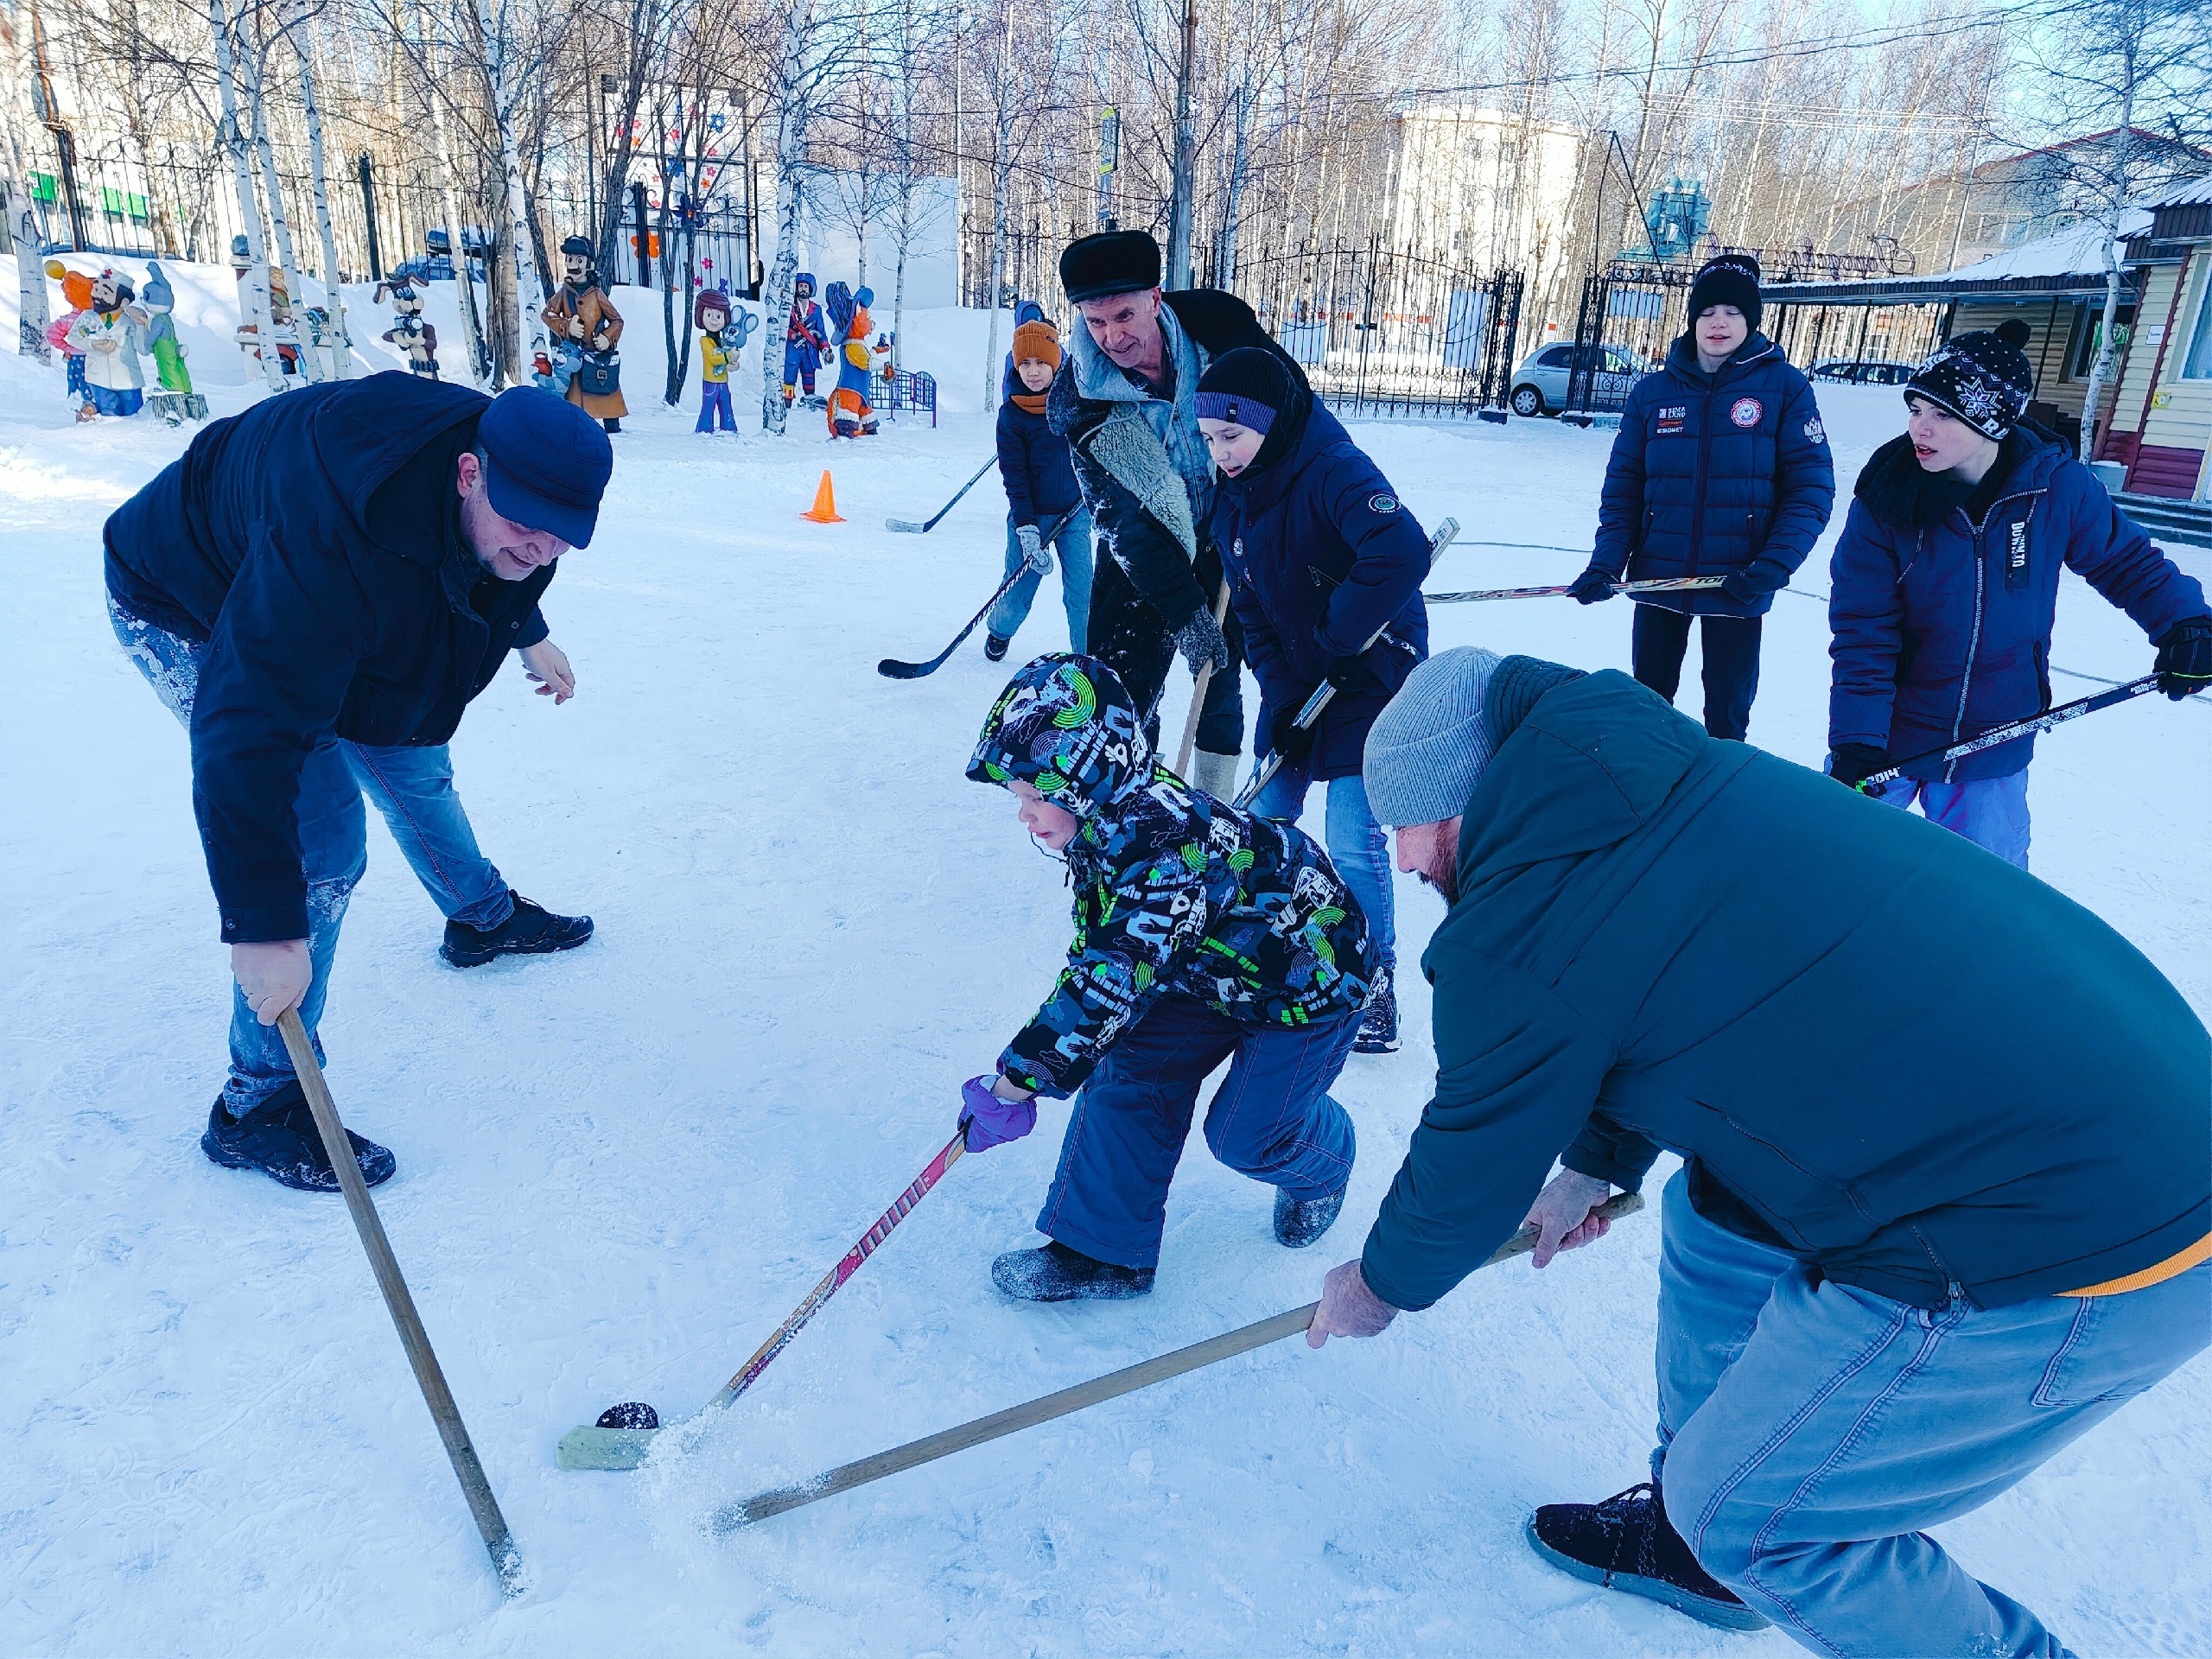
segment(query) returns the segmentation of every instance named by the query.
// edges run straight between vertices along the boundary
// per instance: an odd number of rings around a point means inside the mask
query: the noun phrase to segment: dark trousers
[[[1102,547],[1092,583],[1085,652],[1110,666],[1147,718],[1147,730],[1157,743],[1157,709],[1176,654],[1168,621],[1143,597],[1116,560]],[[1231,652],[1229,665],[1211,677],[1194,747],[1211,753],[1234,755],[1242,751],[1245,719],[1241,694],[1243,645],[1241,627],[1232,608],[1222,624]],[[1198,567],[1198,582],[1210,595],[1218,594],[1220,561],[1208,547]]]
[[[1637,604],[1631,645],[1634,678],[1672,703],[1677,690],[1693,620],[1701,621],[1701,651],[1705,726],[1710,736],[1741,741],[1746,736],[1749,715],[1758,685],[1762,618],[1709,615],[1698,618],[1654,605]]]
[[[1221,1163],[1308,1201],[1343,1189],[1355,1161],[1355,1133],[1348,1113],[1326,1093],[1343,1068],[1362,1019],[1357,1012],[1308,1026],[1250,1028],[1232,1022],[1195,998],[1173,993],[1160,997],[1113,1045],[1073,1102],[1057,1174],[1035,1224],[1050,1237],[1096,1259],[1143,1269],[1156,1267],[1163,1232],[1166,1196],[1189,1133],[1203,1080],[1226,1058],[1236,1058],[1208,1109],[1204,1131],[1208,1147]]]

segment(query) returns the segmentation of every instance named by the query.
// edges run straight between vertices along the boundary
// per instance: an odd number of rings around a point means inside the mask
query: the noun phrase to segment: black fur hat
[[[2034,374],[2024,348],[2032,336],[2029,325],[2018,318],[2007,320],[1993,330],[1968,332],[1949,340],[1908,379],[1903,391],[1908,401],[1917,396],[1936,404],[1993,440],[2002,440],[2024,415],[2035,387]]]
[[[1116,230],[1087,235],[1067,245],[1059,258],[1059,274],[1069,301],[1077,302],[1157,288],[1160,283],[1162,263],[1159,244],[1147,231]]]

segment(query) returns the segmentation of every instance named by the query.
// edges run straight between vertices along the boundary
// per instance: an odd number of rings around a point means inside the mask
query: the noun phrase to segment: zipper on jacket
[[[1686,575],[1699,575],[1704,525],[1703,517],[1709,471],[1711,429],[1712,392],[1718,390],[1717,382],[1707,390],[1700,407],[1699,447],[1689,549]]]
[[[1951,739],[1953,745],[1961,741],[1983,620],[1986,587],[1983,535],[1999,507],[2012,499],[2037,497],[2044,492],[2041,488],[2016,492],[1997,498],[1977,524],[1961,509],[1961,514],[1969,524],[1974,566],[1974,619]],[[1942,782],[1955,783],[1958,760],[1947,761]]]

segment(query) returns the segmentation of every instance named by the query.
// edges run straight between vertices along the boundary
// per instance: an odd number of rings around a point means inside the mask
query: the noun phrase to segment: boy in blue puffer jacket
[[[995,1070],[964,1084],[961,1116],[967,1148],[981,1152],[1034,1128],[1034,1096],[1075,1096],[1054,1181],[1036,1224],[1052,1243],[1000,1256],[992,1277],[1007,1294],[1038,1302],[1141,1295],[1150,1290],[1163,1236],[1165,1201],[1205,1078],[1226,1059],[1232,1062],[1206,1113],[1205,1141],[1221,1162],[1277,1188],[1274,1224],[1277,1241],[1295,1249],[1319,1238],[1340,1211],[1356,1152],[1352,1122],[1328,1092],[1351,1049],[1372,970],[1361,910],[1319,848],[1295,828],[1234,810],[1156,764],[1142,713],[1111,669],[1090,656],[1056,654],[1033,660],[1007,686],[986,719],[966,775],[1016,796],[1022,823],[1044,851],[1064,856],[1075,892],[1075,936],[1051,996],[1001,1053]]]
[[[1811,385],[1758,329],[1762,314],[1758,264],[1751,255],[1734,251],[1711,260],[1696,274],[1687,305],[1690,327],[1672,344],[1663,369],[1642,379],[1630,394],[1606,469],[1594,558],[1569,590],[1584,605],[1611,597],[1615,582],[1722,575],[1723,588],[1662,594],[1638,601],[1631,644],[1634,677],[1671,702],[1677,689],[1692,617],[1700,616],[1706,730],[1714,737],[1743,740],[1757,686],[1762,619],[1827,524],[1835,493],[1833,461]]]
[[[2176,699],[2212,683],[2212,622],[2200,585],[2177,569],[2113,503],[2103,486],[2052,435],[2021,418],[2034,386],[2023,322],[1955,338],[1905,383],[1909,430],[1877,451],[1863,471],[1832,562],[1830,773],[1850,785],[1907,758],[1942,749],[2050,707],[2049,648],[2062,566],[2071,568],[2157,642],[2160,689]],[[2035,743],[2032,734],[1948,763],[1922,764],[1878,792],[1900,808],[1918,799],[1926,816],[2025,869],[2030,839],[2025,776]]]
[[[1263,701],[1254,753],[1280,752],[1284,763],[1251,805],[1256,815],[1294,823],[1313,779],[1327,785],[1326,846],[1365,912],[1377,960],[1376,983],[1355,1047],[1358,1052],[1387,1053],[1397,1049],[1393,879],[1387,841],[1369,805],[1360,767],[1368,729],[1412,670],[1427,657],[1427,617],[1420,589],[1428,570],[1428,538],[1379,469],[1274,353],[1243,347],[1217,359],[1198,382],[1196,413],[1219,474],[1211,529],[1231,577],[1231,598]],[[1313,729],[1294,727],[1295,713],[1325,681],[1338,691]]]

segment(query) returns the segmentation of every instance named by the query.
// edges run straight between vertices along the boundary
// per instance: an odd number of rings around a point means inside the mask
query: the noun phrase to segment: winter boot
[[[339,1182],[299,1083],[294,1080],[245,1117],[233,1117],[219,1095],[200,1145],[208,1160],[223,1167],[258,1170],[284,1185],[300,1191],[324,1192],[339,1191]],[[365,1185],[374,1186],[391,1178],[397,1167],[392,1153],[348,1129],[348,1140]]]
[[[993,662],[1002,662],[1007,655],[1011,642],[1010,638],[987,632],[984,652],[987,659]]]
[[[1198,748],[1193,750],[1190,783],[1204,792],[1223,801],[1232,801],[1236,793],[1238,755],[1224,754]]]
[[[1363,1009],[1362,1021],[1353,1045],[1354,1052],[1365,1054],[1386,1054],[1397,1052],[1400,1046],[1393,969],[1386,965],[1378,973],[1372,990]]]
[[[1643,1482],[1596,1504],[1553,1504],[1541,1507],[1527,1525],[1527,1535],[1538,1554],[1578,1579],[1657,1600],[1709,1625],[1743,1631],[1765,1628],[1769,1622],[1704,1570],[1665,1515],[1658,1486]]]
[[[604,419],[602,423],[605,430],[608,435],[619,434],[621,429],[620,417]]]
[[[1001,1255],[992,1264],[993,1282],[1006,1294],[1026,1301],[1054,1302],[1086,1299],[1124,1299],[1148,1294],[1154,1285],[1154,1269],[1134,1268],[1101,1262],[1053,1240],[1044,1248],[1009,1252]]]
[[[571,950],[589,939],[594,929],[590,917],[565,917],[551,913],[517,893],[512,915],[504,925],[493,930],[480,930],[455,921],[447,922],[440,953],[450,965],[464,968],[485,964],[503,955],[543,954]]]
[[[1318,1199],[1294,1200],[1285,1190],[1277,1188],[1273,1220],[1274,1236],[1280,1243],[1292,1249],[1305,1248],[1319,1239],[1330,1228],[1341,1212],[1348,1186]]]

